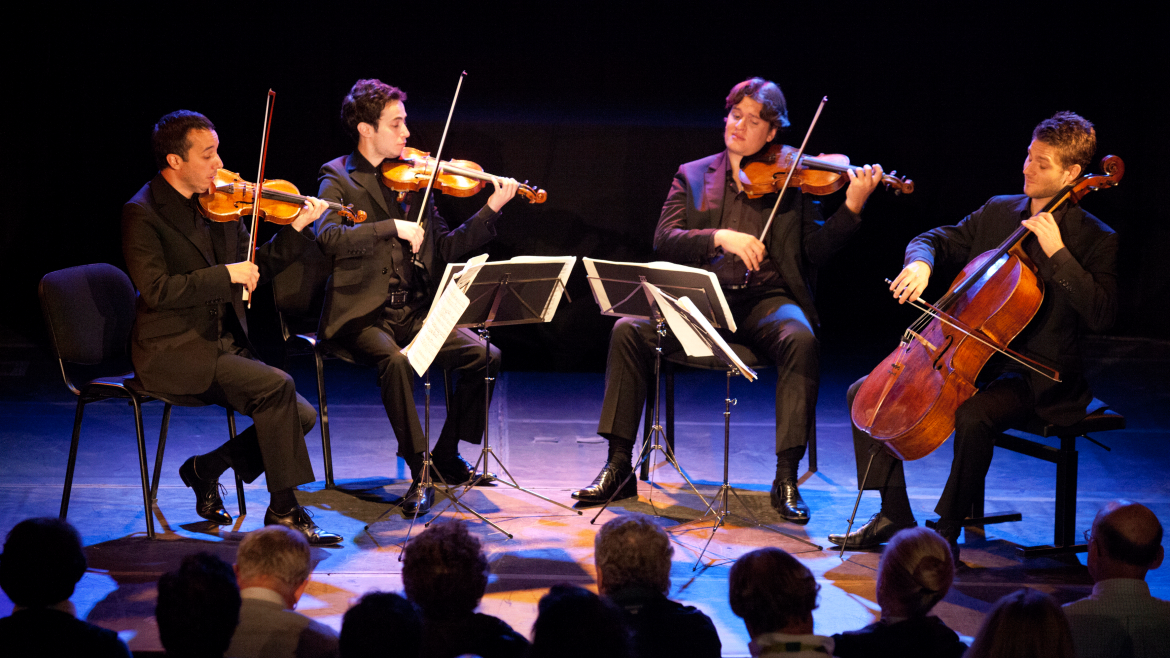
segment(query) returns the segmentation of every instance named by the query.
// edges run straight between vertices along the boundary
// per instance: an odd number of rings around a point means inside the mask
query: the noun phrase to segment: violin
[[[210,220],[218,222],[237,221],[243,215],[252,215],[256,186],[244,180],[236,173],[220,168],[209,192],[199,195],[199,206],[202,214]],[[261,188],[261,199],[258,211],[262,218],[279,225],[288,225],[296,220],[308,197],[300,195],[298,190],[290,181],[265,179]],[[328,202],[328,207],[352,222],[359,223],[365,221],[367,214],[363,211],[354,211],[352,205],[345,206],[335,202]]]
[[[754,157],[741,168],[740,181],[749,198],[756,198],[779,191],[797,158],[798,149],[787,145],[773,143],[758,157]],[[847,156],[840,154],[830,154],[817,157],[802,155],[789,183],[789,187],[799,187],[803,192],[816,195],[825,195],[838,191],[849,183],[847,172],[856,167],[851,167]],[[882,175],[882,182],[897,193],[911,194],[914,189],[913,181],[904,177],[895,176],[896,172]]]
[[[1021,243],[1031,232],[1021,225],[996,248],[974,258],[955,279],[946,293],[935,305],[915,303],[927,313],[906,330],[898,347],[872,372],[859,389],[851,409],[852,422],[904,462],[923,458],[942,445],[954,430],[956,408],[976,393],[975,378],[993,354],[1000,353],[1057,382],[1061,374],[1006,347],[1027,325],[1038,311],[1044,296],[1044,283]],[[1124,162],[1111,154],[1101,162],[1105,175],[1083,175],[1059,193],[1041,211],[1051,213],[1066,203],[1077,203],[1090,191],[1116,186],[1124,175]]]
[[[385,160],[381,166],[383,184],[398,192],[415,191],[426,187],[434,171],[436,159],[428,153],[407,146],[397,161]],[[482,167],[473,162],[465,160],[447,160],[439,163],[439,168],[434,187],[441,192],[458,197],[469,197],[479,192],[494,176],[483,171]],[[521,183],[517,192],[531,203],[544,203],[548,196],[544,190]]]

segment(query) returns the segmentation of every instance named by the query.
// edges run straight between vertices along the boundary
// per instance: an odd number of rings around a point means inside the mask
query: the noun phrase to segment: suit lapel
[[[214,265],[214,255],[204,253],[196,239],[196,228],[189,207],[184,203],[180,203],[169,197],[178,197],[177,191],[168,190],[174,194],[167,194],[159,185],[170,186],[159,174],[151,183],[152,196],[158,208],[159,214],[168,224],[190,242],[197,252],[201,254],[208,265]]]
[[[710,164],[704,176],[703,198],[700,210],[709,211],[722,207],[722,201],[726,185],[726,180],[729,164],[725,150]],[[722,217],[713,217],[714,226],[718,226]]]

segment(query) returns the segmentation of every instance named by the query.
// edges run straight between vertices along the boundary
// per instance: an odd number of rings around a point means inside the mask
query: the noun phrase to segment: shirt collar
[[[353,161],[355,164],[355,170],[364,173],[380,173],[380,163],[376,165],[372,163],[359,151],[354,150]]]
[[[242,599],[249,599],[263,601],[278,604],[283,608],[287,607],[283,596],[273,590],[262,587],[248,587],[241,590],[240,594]]]
[[[1149,585],[1143,580],[1131,578],[1115,578],[1099,581],[1094,584],[1093,593],[1094,596],[1107,594],[1116,595],[1143,595],[1148,598],[1150,595]]]
[[[829,656],[833,654],[835,644],[833,638],[816,635],[792,635],[777,632],[760,634],[749,642],[749,651],[753,657],[781,653],[822,652]]]

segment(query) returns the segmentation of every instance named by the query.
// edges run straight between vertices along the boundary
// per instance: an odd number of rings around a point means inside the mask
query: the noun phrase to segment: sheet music
[[[424,374],[454,328],[457,322],[470,303],[470,299],[460,288],[457,282],[451,281],[437,302],[433,305],[418,334],[401,352],[420,376]]]
[[[682,297],[677,300],[678,307],[687,312],[690,317],[700,325],[707,334],[706,338],[716,345],[722,353],[723,357],[730,360],[746,379],[753,382],[757,377],[757,373],[745,364],[735,353],[730,346],[714,328],[690,299],[686,297]]]
[[[679,341],[687,355],[693,357],[707,357],[715,355],[708,344],[696,333],[691,324],[680,316],[677,305],[673,303],[655,285],[647,283],[646,285],[655,299],[660,311],[674,335]],[[687,297],[682,297],[678,301],[686,300],[693,309],[694,305]]]
[[[470,288],[483,265],[488,259],[488,254],[485,253],[468,260],[464,268],[459,272],[453,275],[453,279],[458,282],[459,289],[465,293]]]
[[[591,290],[604,314],[622,300],[610,298],[603,281],[599,275],[596,264],[644,268],[663,271],[685,273],[699,275],[707,280],[711,291],[708,295],[710,304],[719,307],[730,331],[736,331],[735,321],[717,278],[714,273],[698,268],[662,261],[647,263],[618,262],[584,257],[583,262],[587,272],[587,277]],[[630,281],[636,285],[637,281]],[[618,315],[622,313],[608,313]]]

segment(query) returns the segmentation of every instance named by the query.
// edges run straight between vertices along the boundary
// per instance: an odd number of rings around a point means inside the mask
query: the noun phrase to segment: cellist
[[[935,511],[941,516],[936,529],[950,544],[957,563],[959,554],[958,539],[962,522],[970,510],[975,492],[981,487],[992,460],[995,436],[1035,415],[1049,423],[1071,425],[1088,415],[1093,398],[1083,373],[1079,344],[1082,331],[1106,331],[1114,321],[1117,305],[1116,265],[1118,244],[1116,232],[1077,205],[1068,203],[1053,213],[1041,212],[1047,203],[1088,168],[1097,146],[1093,124],[1073,112],[1060,112],[1035,127],[1023,167],[1023,195],[996,196],[956,225],[937,228],[915,237],[905,250],[905,267],[889,287],[899,304],[917,301],[937,266],[964,265],[980,254],[994,248],[1022,224],[1032,233],[1022,243],[1045,285],[1044,301],[1033,319],[1011,344],[1011,349],[1062,373],[1059,383],[1012,361],[992,359],[979,375],[977,393],[959,406],[955,414],[954,455],[949,477]],[[860,528],[847,535],[829,535],[830,542],[851,549],[871,548],[886,542],[899,530],[917,525],[908,501],[902,462],[884,450],[878,450],[867,478],[863,476],[874,440],[854,425],[853,432],[859,482],[865,479],[865,488],[881,491],[882,509]],[[865,378],[852,384],[846,396],[849,406]]]

